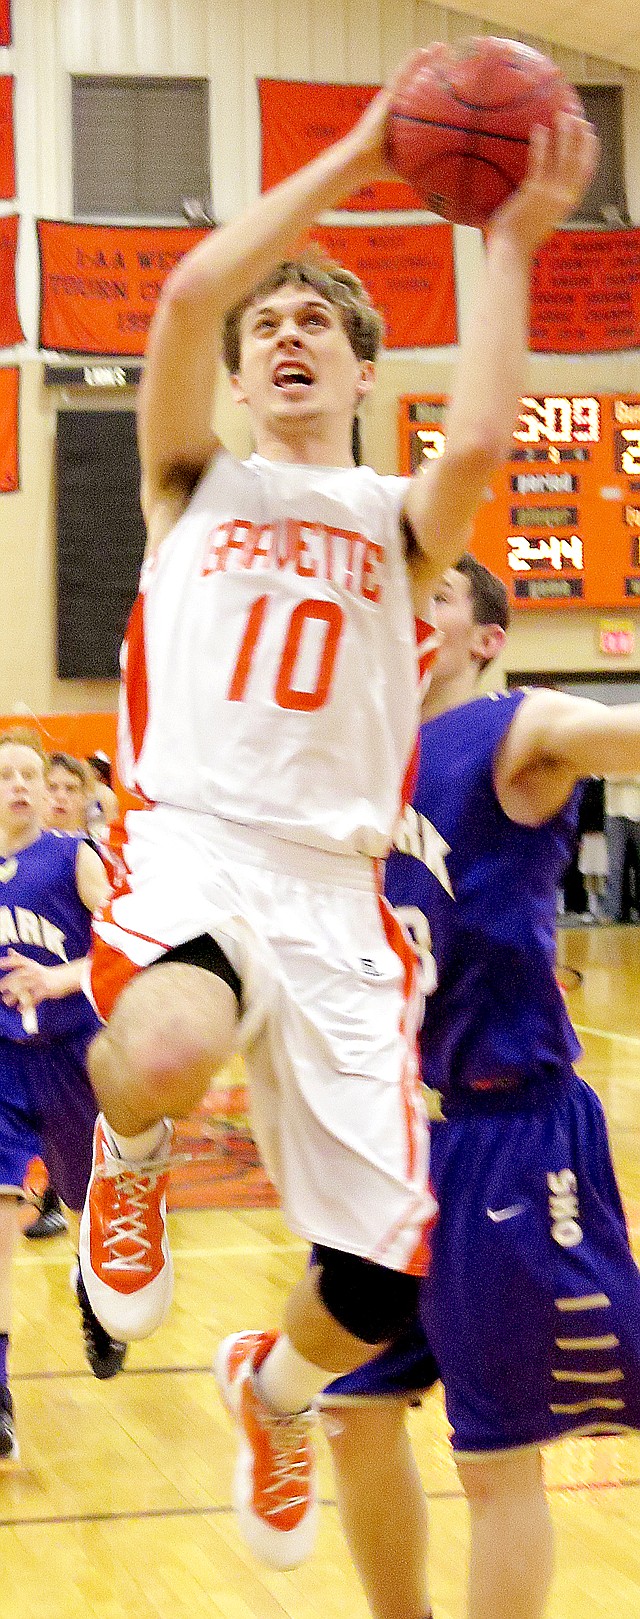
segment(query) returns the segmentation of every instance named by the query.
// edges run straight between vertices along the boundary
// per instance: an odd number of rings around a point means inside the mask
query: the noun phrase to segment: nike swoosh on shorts
[[[488,1207],[486,1211],[487,1215],[494,1223],[498,1223],[513,1218],[524,1211],[525,1205],[521,1203],[514,1205],[499,1209],[492,1209]]]

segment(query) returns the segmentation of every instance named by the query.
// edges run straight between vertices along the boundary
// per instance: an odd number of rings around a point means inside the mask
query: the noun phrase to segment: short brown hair
[[[281,262],[273,270],[227,313],[223,327],[223,356],[230,373],[236,375],[240,366],[240,329],[243,315],[252,304],[284,286],[311,287],[323,298],[339,310],[341,321],[355,355],[360,360],[374,361],[384,336],[384,323],[359,278],[323,254],[310,248],[295,260]]]
[[[8,745],[17,745],[29,748],[37,754],[46,770],[48,763],[48,756],[37,731],[28,727],[17,726],[0,733],[0,747]]]
[[[65,752],[55,752],[50,755],[47,767],[47,776],[54,767],[63,768],[67,773],[72,774],[79,780],[85,792],[89,790],[89,784],[86,769],[81,760]]]
[[[510,619],[507,590],[502,580],[488,569],[469,553],[465,552],[455,564],[455,571],[462,574],[468,581],[473,611],[474,622],[481,625],[496,624],[506,631]]]
[[[465,552],[455,564],[455,571],[463,575],[468,581],[474,623],[481,625],[497,625],[506,631],[510,618],[507,590],[502,580],[469,553]],[[480,664],[478,674],[482,673],[489,665],[492,659],[483,659]]]

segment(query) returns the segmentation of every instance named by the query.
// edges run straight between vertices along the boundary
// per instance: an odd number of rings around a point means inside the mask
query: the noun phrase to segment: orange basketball
[[[387,127],[387,157],[397,172],[417,190],[430,210],[454,222],[482,227],[525,176],[530,132],[535,125],[553,126],[560,111],[585,116],[578,96],[552,61],[541,53],[511,40],[488,37],[469,40],[460,54],[417,52],[397,85]]]

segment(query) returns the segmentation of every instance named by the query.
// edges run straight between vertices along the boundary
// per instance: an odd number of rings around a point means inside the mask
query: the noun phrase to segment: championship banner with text
[[[0,348],[10,347],[25,340],[21,327],[17,310],[16,295],[15,268],[19,220],[17,215],[0,217]]]
[[[11,15],[11,0],[0,0],[0,46],[9,46],[12,42]]]
[[[378,92],[379,86],[315,83],[262,79],[258,81],[261,121],[261,190],[266,191],[296,171],[349,131]],[[403,180],[371,183],[338,205],[348,211],[424,210],[425,203]]]
[[[390,349],[448,346],[457,343],[457,318],[452,226],[444,223],[440,225],[338,226],[314,226],[311,235],[331,256],[360,278],[385,322],[385,346]]]
[[[19,487],[18,442],[19,412],[19,367],[0,367],[0,492],[5,493],[15,492]]]
[[[0,198],[6,200],[15,198],[15,166],[13,120],[13,76],[1,76],[0,81]]]
[[[600,353],[640,347],[640,228],[622,230],[559,230],[536,256],[532,284],[530,349],[535,352],[564,353]]]
[[[206,229],[190,227],[134,227],[88,225],[41,220],[37,222],[41,279],[40,348],[67,353],[132,356],[144,354],[149,326],[163,282],[177,262],[208,233]]]

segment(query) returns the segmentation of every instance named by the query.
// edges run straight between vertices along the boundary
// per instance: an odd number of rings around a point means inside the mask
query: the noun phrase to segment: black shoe
[[[0,1461],[14,1460],[18,1459],[19,1451],[14,1424],[12,1399],[8,1387],[0,1384]]]
[[[111,1337],[103,1327],[92,1310],[78,1264],[73,1284],[80,1309],[86,1358],[96,1378],[106,1380],[115,1376],[122,1368],[126,1355],[127,1345]]]
[[[40,1212],[37,1219],[25,1229],[24,1235],[31,1239],[48,1238],[68,1231],[68,1223],[63,1213],[58,1195],[51,1186],[47,1186],[41,1198],[36,1200]]]

